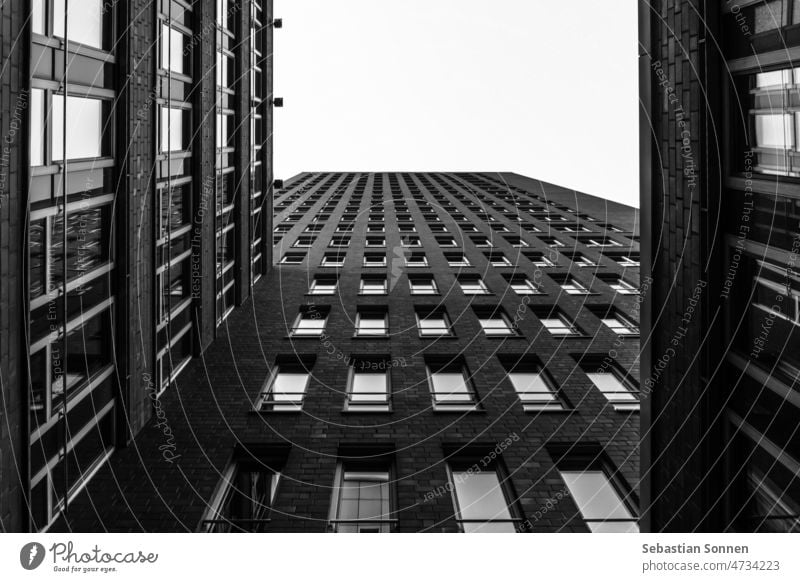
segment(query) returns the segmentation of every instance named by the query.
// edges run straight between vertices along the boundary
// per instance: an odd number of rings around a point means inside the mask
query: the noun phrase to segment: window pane
[[[81,2],[71,2],[67,20],[69,40],[97,48],[102,48],[102,36],[103,0],[81,0]],[[65,0],[53,0],[54,36],[64,38],[65,19]]]
[[[760,114],[755,116],[756,128],[756,141],[758,147],[772,147],[782,149],[792,149],[794,146],[794,132],[792,116],[787,114]]]
[[[288,401],[300,399],[305,390],[310,375],[303,373],[278,373],[274,382],[272,389],[274,400],[279,401]]]
[[[162,23],[161,50],[161,68],[179,73],[184,73],[184,35],[179,31],[172,28],[166,24]]]
[[[483,520],[512,519],[507,504],[495,472],[471,473],[464,471],[453,471],[453,478],[460,516],[463,520]],[[507,524],[511,526],[510,531],[514,531],[513,524]]]
[[[632,519],[633,517],[618,494],[602,471],[562,471],[562,477],[584,518],[588,520],[599,519]]]
[[[351,401],[356,402],[385,402],[388,391],[388,385],[386,373],[379,374],[369,373],[355,373],[353,379]]]
[[[160,152],[179,151],[183,150],[183,110],[176,108],[161,107],[161,117],[160,148]]]
[[[610,399],[617,400],[624,400],[636,402],[638,399],[613,373],[588,373],[587,375],[599,390]]]
[[[536,397],[542,395],[549,399],[554,399],[554,395],[548,385],[543,378],[541,374],[537,373],[510,373],[509,377],[515,389],[521,396],[532,397]]]
[[[469,388],[462,373],[454,373],[440,372],[432,374],[432,382],[437,401],[454,402],[472,402],[472,397]]]
[[[45,11],[44,0],[32,0],[31,11],[31,20],[32,32],[38,34],[45,34]]]
[[[64,113],[64,97],[56,95],[52,100],[52,151],[54,160],[63,160],[63,147],[64,131],[66,130],[67,148],[67,159],[95,158],[102,156],[102,139],[103,125],[102,104],[101,100],[78,97],[67,97],[66,129]]]
[[[45,124],[45,92],[40,89],[32,89],[31,94],[30,117],[30,166],[40,166],[44,164]]]

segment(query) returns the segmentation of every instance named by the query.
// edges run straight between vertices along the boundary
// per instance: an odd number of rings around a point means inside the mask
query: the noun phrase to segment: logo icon
[[[44,546],[42,544],[35,542],[30,542],[23,546],[20,552],[20,563],[25,570],[33,570],[39,567],[42,563],[46,554]]]

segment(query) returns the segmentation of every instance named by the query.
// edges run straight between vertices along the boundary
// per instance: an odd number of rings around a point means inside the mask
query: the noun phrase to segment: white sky
[[[287,179],[302,171],[512,171],[638,207],[638,110],[636,1],[542,0],[275,0],[276,16],[284,19],[284,28],[275,32],[275,94],[285,98],[285,108],[276,110],[275,129],[276,177]]]

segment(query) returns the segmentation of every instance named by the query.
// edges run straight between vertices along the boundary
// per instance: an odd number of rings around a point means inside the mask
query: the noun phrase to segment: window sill
[[[389,334],[385,334],[365,335],[354,334],[351,339],[359,340],[382,339],[389,339]]]

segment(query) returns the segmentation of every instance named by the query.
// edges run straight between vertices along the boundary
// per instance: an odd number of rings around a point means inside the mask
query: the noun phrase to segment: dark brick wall
[[[564,488],[546,446],[589,442],[603,448],[632,489],[638,489],[638,414],[616,413],[576,365],[576,358],[585,353],[604,355],[615,348],[618,362],[637,376],[638,340],[622,342],[585,309],[579,298],[565,297],[546,273],[541,280],[549,296],[534,296],[518,322],[523,338],[492,339],[484,337],[469,305],[502,304],[510,315],[516,313],[521,302],[498,273],[513,270],[488,267],[482,251],[466,242],[461,246],[475,267],[496,295],[468,299],[453,287],[454,275],[413,201],[408,202],[431,267],[419,270],[435,275],[442,297],[410,297],[407,267],[393,268],[392,259],[401,239],[394,228],[392,205],[386,205],[388,274],[395,284],[388,296],[361,297],[357,294],[367,215],[357,222],[336,296],[306,296],[311,275],[321,271],[338,272],[317,267],[345,203],[341,203],[302,266],[278,268],[255,286],[253,296],[222,326],[218,340],[188,368],[162,402],[162,413],[136,439],[135,446],[117,454],[73,505],[69,527],[81,531],[190,531],[196,528],[236,444],[292,444],[269,527],[273,531],[326,531],[337,453],[345,444],[385,445],[395,450],[400,531],[454,531],[452,499],[448,494],[425,500],[426,494],[447,483],[444,463],[446,446],[480,443],[486,451],[515,434],[520,438],[502,453],[515,496],[533,531],[586,531],[572,501],[568,498],[536,517]],[[570,412],[534,415],[524,413],[497,356],[526,353],[537,354],[576,409]],[[387,414],[343,413],[348,370],[344,357],[368,354],[390,355],[398,364],[390,369],[394,411]],[[463,354],[482,403],[483,411],[465,414],[432,412],[424,365],[424,356]],[[315,354],[316,362],[302,413],[257,413],[252,410],[277,355]],[[434,341],[418,338],[413,306],[434,304],[442,300],[455,324],[456,338]],[[555,302],[575,317],[588,336],[561,341],[546,334],[532,308]],[[312,303],[331,306],[325,339],[291,339],[286,336],[301,304]],[[386,339],[353,338],[355,308],[364,304],[388,307],[391,336]],[[633,298],[614,297],[598,283],[599,295],[587,297],[586,305],[613,303],[631,314],[637,309]],[[283,240],[287,247],[315,213],[313,208]],[[169,460],[161,454],[173,435],[177,458]],[[452,236],[460,240],[461,230],[439,211]],[[534,277],[533,265],[519,256],[519,270]],[[375,177],[369,176],[362,210],[366,210]],[[515,250],[497,241],[508,257],[516,257]],[[452,187],[462,191],[459,179],[443,178]],[[324,191],[331,193],[344,177],[328,183]],[[475,216],[475,224],[488,233],[487,223]],[[604,261],[601,269],[614,272],[617,267]],[[312,195],[324,181],[307,191],[303,198]],[[430,187],[412,177],[424,193]],[[301,184],[305,175],[289,182]],[[375,191],[387,192],[379,183]]]
[[[713,245],[719,184],[718,158],[715,116],[718,110],[715,27],[718,8],[707,10],[705,1],[666,0],[654,3],[640,2],[644,26],[640,74],[644,77],[643,101],[648,109],[650,127],[643,128],[651,155],[643,161],[643,182],[653,184],[641,207],[652,226],[645,265],[655,283],[646,297],[643,334],[649,366],[643,369],[642,383],[653,392],[642,402],[647,409],[643,415],[647,465],[643,470],[646,527],[654,531],[691,531],[708,529],[713,512],[708,497],[717,477],[708,461],[714,459],[712,429],[715,408],[707,382],[709,367],[713,367],[715,339],[714,313],[718,307],[716,252]],[[689,300],[699,289],[699,301],[693,306]]]
[[[0,391],[0,440],[3,444],[0,448],[0,531],[19,531],[26,526],[23,512],[23,491],[20,483],[27,478],[27,463],[25,454],[27,405],[25,400],[26,370],[24,363],[23,338],[24,312],[21,273],[24,259],[23,240],[25,220],[24,188],[27,182],[27,165],[25,124],[28,117],[28,102],[30,93],[27,87],[27,33],[24,27],[27,17],[27,2],[5,2],[0,5],[0,106],[3,112],[0,116]]]

